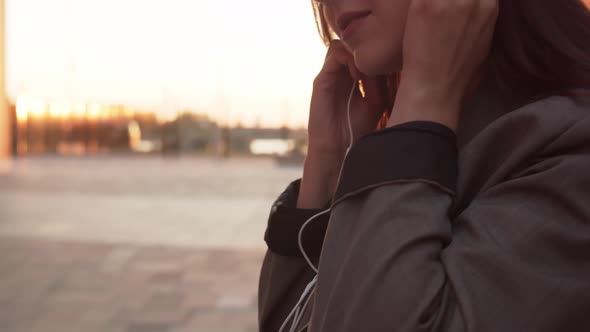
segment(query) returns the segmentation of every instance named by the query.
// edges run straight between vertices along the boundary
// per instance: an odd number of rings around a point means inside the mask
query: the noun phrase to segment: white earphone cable
[[[303,248],[302,239],[303,232],[306,226],[312,221],[318,217],[331,211],[331,209],[327,209],[315,215],[306,221],[302,226],[299,231],[298,236],[298,242],[299,248],[303,256],[306,260],[309,266],[313,269],[316,274],[318,273],[318,269],[317,268],[311,261],[311,260]]]
[[[312,280],[306,287],[302,295],[283,323],[280,328],[278,332],[282,332],[283,330],[286,326],[288,322],[299,309],[301,304],[305,299],[306,297],[315,286],[315,285],[317,281],[317,274]]]
[[[351,117],[350,113],[352,100],[357,87],[358,83],[357,81],[354,81],[353,86],[350,92],[347,104],[347,117],[348,127],[349,131],[350,143],[347,149],[346,154],[346,156],[354,143],[354,135],[352,125]]]
[[[331,211],[331,207],[313,216],[304,223],[300,229],[298,235],[298,246],[303,256],[308,264],[316,274],[312,281],[307,285],[302,295],[283,323],[278,332],[283,332],[283,330],[286,326],[289,320],[293,317],[293,321],[289,332],[295,332],[298,325],[303,316],[312,296],[312,294],[315,290],[315,286],[317,281],[318,268],[314,265],[303,247],[302,240],[303,231],[307,225],[318,217]],[[344,159],[346,159],[347,156],[354,143],[354,136],[351,119],[351,104],[358,85],[358,81],[354,81],[353,85],[348,98],[347,107],[347,119],[349,132],[350,142],[349,146],[347,148]],[[301,331],[309,325],[309,322],[300,330]],[[304,300],[305,302],[301,308],[301,306]]]
[[[302,307],[298,317],[295,318],[294,323],[292,327],[292,331],[290,332],[296,332],[296,329],[299,324],[305,313],[305,311],[310,302],[312,297],[315,290],[315,287],[313,287],[307,298],[307,299]],[[309,322],[304,325],[307,326]]]

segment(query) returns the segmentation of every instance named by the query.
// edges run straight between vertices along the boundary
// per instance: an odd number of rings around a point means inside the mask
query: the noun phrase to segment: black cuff
[[[315,215],[330,208],[330,203],[327,204],[324,209],[302,209],[296,208],[300,185],[300,178],[289,184],[287,188],[278,198],[273,205],[270,214],[267,228],[265,234],[265,240],[270,251],[283,256],[303,257],[298,244],[298,237],[299,231],[305,222]],[[302,243],[307,255],[311,257],[319,257],[327,227],[330,213],[326,213],[316,218],[306,226],[302,236]]]
[[[426,121],[415,121],[394,126],[378,132],[372,133],[362,138],[352,147],[345,161],[335,196],[335,202],[348,194],[360,191],[364,188],[383,183],[398,180],[424,180],[437,183],[451,192],[455,191],[458,172],[458,155],[456,143],[457,139],[455,133],[449,128],[439,123]]]

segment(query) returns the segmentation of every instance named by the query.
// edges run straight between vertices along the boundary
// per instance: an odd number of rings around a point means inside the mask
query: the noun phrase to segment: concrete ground
[[[262,239],[270,204],[290,181],[300,176],[301,167],[279,168],[270,159],[248,159],[222,160],[198,158],[127,157],[78,158],[39,157],[19,160],[13,163],[11,172],[0,175],[0,331],[13,332],[45,331],[50,332],[84,331],[127,332],[256,332],[256,295],[259,270],[265,247]]]

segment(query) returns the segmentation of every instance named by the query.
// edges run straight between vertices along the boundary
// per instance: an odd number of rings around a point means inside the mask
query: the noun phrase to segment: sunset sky
[[[71,100],[83,102],[124,103],[161,111],[161,116],[171,116],[176,109],[187,108],[208,113],[218,120],[230,117],[232,124],[239,120],[246,124],[253,124],[258,117],[264,125],[278,125],[288,121],[291,125],[306,125],[312,79],[322,65],[325,49],[317,35],[309,0],[102,0],[7,0],[7,84],[10,97],[24,96],[53,100]],[[221,85],[224,91],[225,103],[220,102]]]

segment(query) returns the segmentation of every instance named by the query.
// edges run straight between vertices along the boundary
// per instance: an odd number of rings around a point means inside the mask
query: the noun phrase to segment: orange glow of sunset
[[[237,1],[193,0],[7,0],[7,87],[10,98],[18,101],[19,117],[23,117],[23,106],[33,115],[38,116],[47,111],[54,117],[77,113],[77,108],[71,109],[63,105],[104,105],[123,104],[157,112],[159,118],[169,118],[186,109],[205,114],[225,123],[253,124],[258,121],[267,125],[305,125],[307,120],[311,83],[323,61],[325,49],[317,33],[309,0],[286,1],[266,0]],[[32,98],[54,106],[46,110],[25,101]],[[92,107],[88,115],[98,118],[103,111]]]

